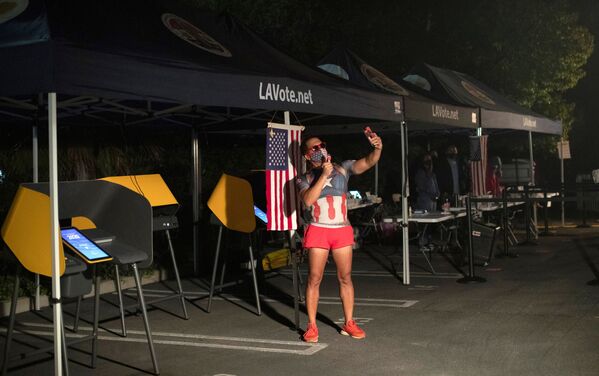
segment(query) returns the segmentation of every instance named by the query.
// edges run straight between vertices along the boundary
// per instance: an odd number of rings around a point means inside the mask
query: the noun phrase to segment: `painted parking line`
[[[414,285],[410,287],[409,286],[408,290],[421,291],[433,291],[437,289],[439,287],[435,285]]]
[[[354,306],[361,306],[385,307],[400,308],[408,308],[418,303],[418,300],[392,299],[360,298],[354,298]],[[155,297],[159,298],[173,293],[171,292],[173,291],[157,289],[144,289],[144,296],[149,297]],[[320,296],[319,304],[332,305],[341,305],[342,303],[339,297]],[[196,299],[208,296],[208,292],[184,292],[184,295],[189,299]],[[218,294],[221,296],[213,296],[213,300],[242,301],[242,299],[226,294]],[[282,301],[270,298],[261,297],[261,301],[271,303],[280,303]],[[137,297],[136,293],[126,293],[126,295],[133,297]]]
[[[307,356],[312,355],[329,346],[325,343],[307,343],[299,341],[288,341],[239,337],[213,336],[197,334],[152,331],[152,336],[155,344],[191,347],[202,347],[235,350],[290,354]],[[98,339],[107,341],[141,343],[147,343],[145,331],[127,330],[128,335],[139,336],[142,338],[111,336],[102,335],[102,333],[117,332],[121,329],[109,329],[105,330],[99,327],[99,332]],[[52,327],[52,325],[38,323],[29,322],[25,323],[21,323],[19,327],[23,329],[27,329],[27,327],[48,329],[48,331],[35,331],[27,330],[27,333],[43,336],[53,336],[53,332],[49,331]],[[69,338],[80,338],[86,336],[86,334],[71,333],[67,332],[64,334]],[[86,326],[80,326],[79,331],[93,332],[92,327]],[[6,329],[0,331],[6,331]]]
[[[459,273],[442,273],[432,274],[428,272],[411,272],[410,275],[413,278],[453,279],[461,278],[463,275]],[[352,276],[359,277],[378,277],[395,278],[400,277],[404,274],[400,272],[396,274],[385,271],[352,271]],[[325,271],[323,275],[330,276],[336,276],[336,271]],[[292,272],[287,270],[279,273],[290,276]],[[302,270],[301,273],[305,275],[308,271]]]

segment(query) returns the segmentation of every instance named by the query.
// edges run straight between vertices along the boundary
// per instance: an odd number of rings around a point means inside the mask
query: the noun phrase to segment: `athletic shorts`
[[[353,245],[354,243],[354,235],[352,226],[347,226],[336,228],[331,228],[309,225],[305,232],[303,246],[305,248],[321,248],[331,250]]]

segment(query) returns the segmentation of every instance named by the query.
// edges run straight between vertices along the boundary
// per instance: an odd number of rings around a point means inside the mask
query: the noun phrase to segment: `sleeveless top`
[[[353,165],[356,160],[346,160],[334,168],[332,174],[326,181],[318,199],[308,208],[304,219],[306,223],[317,226],[333,228],[348,226],[350,223],[347,217],[347,204],[346,195],[348,188],[348,181],[353,172]],[[297,178],[297,186],[300,193],[314,185],[320,177],[323,169],[314,169]]]

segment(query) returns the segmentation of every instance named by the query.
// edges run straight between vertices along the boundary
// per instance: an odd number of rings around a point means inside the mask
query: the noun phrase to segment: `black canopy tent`
[[[356,54],[344,47],[337,47],[319,61],[318,67],[366,89],[388,92],[402,96],[404,107],[404,121],[401,128],[402,170],[402,217],[405,224],[408,220],[408,202],[409,190],[408,183],[407,132],[432,131],[438,132],[448,130],[476,130],[478,126],[478,109],[450,104],[445,101],[432,100],[415,92],[396,82],[363,60]],[[403,226],[403,284],[410,284],[409,250],[408,239],[408,228]]]
[[[446,100],[460,105],[475,106],[480,108],[480,125],[479,136],[483,130],[505,130],[524,131],[528,132],[528,140],[530,171],[534,172],[534,162],[532,134],[537,133],[553,135],[562,135],[562,127],[561,122],[549,119],[515,103],[483,83],[467,74],[422,63],[415,66],[408,74],[403,77],[403,81],[423,94],[435,99]],[[531,183],[535,185],[534,173],[531,173]],[[535,224],[536,222],[536,206],[533,212]]]
[[[366,92],[304,65],[274,48],[233,17],[225,14],[217,15],[184,7],[164,0],[142,1],[138,0],[93,2],[68,0],[58,3],[38,0],[29,2],[29,6],[14,18],[3,23],[0,44],[3,51],[2,68],[0,75],[3,95],[20,96],[53,91],[64,95],[79,96],[83,95],[122,100],[138,100],[168,103],[274,110],[289,110],[297,112],[390,120],[398,119],[393,96]]]
[[[345,47],[337,47],[324,57],[317,63],[318,67],[363,88],[385,93],[391,93],[403,97],[405,121],[413,126],[410,132],[428,131],[433,130],[437,131],[446,130],[468,129],[475,130],[478,124],[478,109],[475,107],[457,105],[452,101],[433,99],[419,94],[402,83],[401,85],[374,67],[370,65],[353,52]]]
[[[403,82],[409,87],[430,98],[460,105],[480,108],[480,124],[483,129],[505,129],[529,131],[537,133],[560,135],[562,131],[560,122],[549,119],[515,103],[478,80],[464,73],[437,67],[425,63],[414,66],[403,78]]]
[[[89,119],[123,125],[131,125],[146,122],[166,122],[198,128],[223,124],[239,119],[249,119],[266,122],[275,110],[290,110],[308,116],[302,122],[325,115],[398,122],[402,117],[401,97],[364,90],[304,65],[275,49],[231,16],[217,15],[164,0],[95,1],[65,0],[60,2],[44,0],[16,0],[0,16],[0,122],[32,123],[43,120],[48,120],[49,135],[51,212],[53,228],[52,254],[53,264],[52,293],[57,302],[54,306],[54,324],[61,323],[60,285],[58,265],[57,158],[57,120],[71,124],[80,124]],[[192,146],[194,157],[194,224],[197,230],[199,170],[197,131]],[[62,374],[61,357],[62,335],[55,324],[55,374]],[[194,252],[197,245],[194,230]]]

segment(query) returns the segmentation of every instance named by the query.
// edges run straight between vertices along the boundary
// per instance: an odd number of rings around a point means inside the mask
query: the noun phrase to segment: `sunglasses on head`
[[[311,147],[310,150],[313,151],[317,151],[321,149],[326,149],[326,143],[324,142],[319,143],[321,144],[317,144]]]

